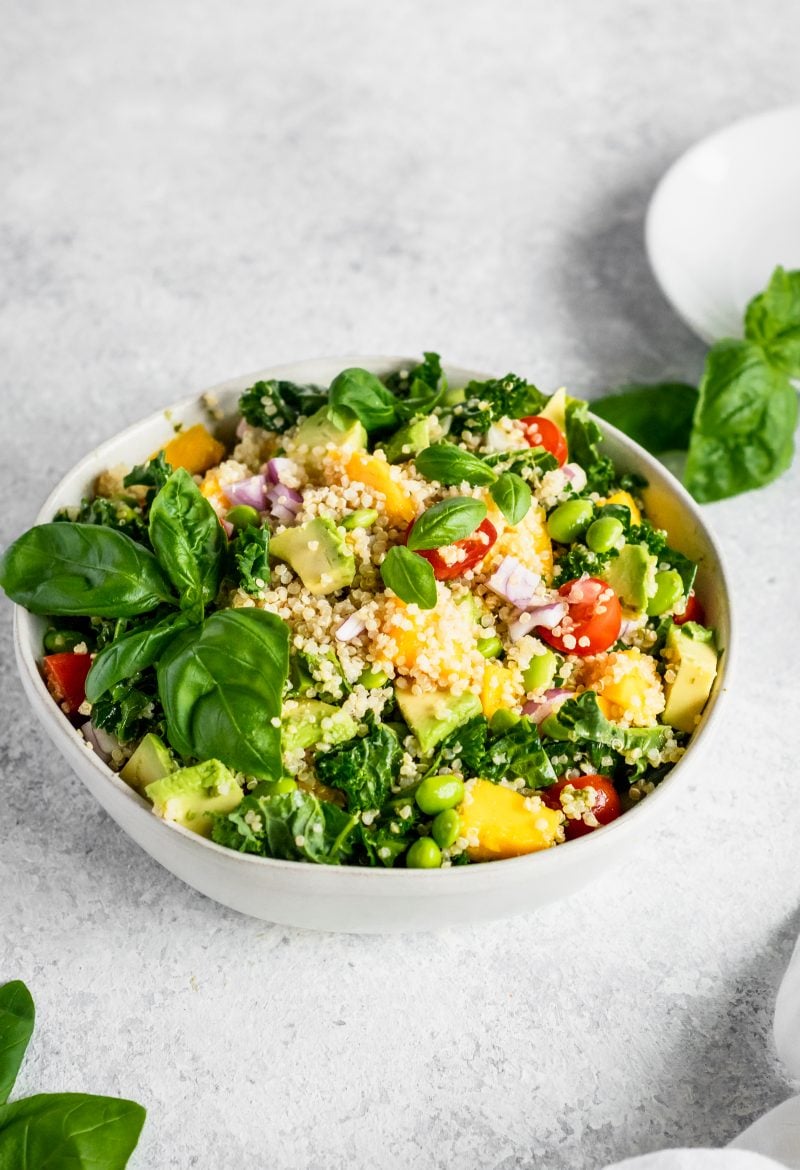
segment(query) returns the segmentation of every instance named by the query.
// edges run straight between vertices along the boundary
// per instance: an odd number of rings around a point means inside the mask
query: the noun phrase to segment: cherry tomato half
[[[85,700],[85,681],[92,663],[91,655],[74,653],[57,653],[43,658],[43,670],[48,688],[57,702],[64,705],[69,713],[75,713]]]
[[[440,549],[414,550],[417,554],[430,562],[437,580],[448,580],[456,578],[480,562],[488,553],[497,538],[497,532],[494,526],[488,519],[484,519],[472,534],[448,547],[463,550],[464,556],[450,564]],[[406,531],[406,538],[414,522]]]
[[[565,437],[561,430],[550,420],[541,416],[529,416],[521,419],[520,421],[525,431],[525,438],[530,447],[542,447],[552,454],[557,460],[559,466],[563,465],[566,460],[568,451]]]
[[[693,589],[688,595],[686,608],[683,614],[679,615],[673,615],[673,620],[675,624],[680,625],[690,621],[695,622],[701,625],[705,625],[706,617],[704,609]]]
[[[594,655],[609,649],[618,640],[622,619],[621,607],[618,597],[607,583],[595,578],[581,578],[564,583],[559,589],[559,595],[568,602],[568,614],[554,630],[536,627],[537,636],[562,653],[583,656]]]
[[[591,810],[599,826],[587,825],[583,820],[567,819],[564,826],[566,839],[570,840],[587,834],[617,818],[622,812],[620,798],[612,782],[608,777],[597,774],[581,775],[573,780],[564,779],[540,792],[543,802],[552,809],[561,809],[560,794],[569,783],[576,789],[592,787],[596,794]]]

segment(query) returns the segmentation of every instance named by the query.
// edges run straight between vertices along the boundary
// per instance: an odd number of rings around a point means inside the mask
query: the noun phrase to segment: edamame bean
[[[260,522],[260,517],[258,512],[254,507],[247,505],[237,505],[227,513],[226,518],[233,527],[238,530],[242,530],[252,526],[257,526]]]
[[[492,731],[502,733],[508,731],[519,722],[520,716],[516,713],[507,709],[500,709],[491,716],[490,725]]]
[[[379,689],[385,686],[389,680],[385,672],[378,670],[374,670],[367,668],[362,673],[357,680],[359,685],[363,686],[368,689]]]
[[[647,606],[647,614],[651,616],[658,616],[673,610],[683,595],[683,582],[678,572],[673,569],[656,572],[655,579],[656,589]]]
[[[499,637],[493,635],[487,638],[478,640],[477,644],[477,648],[482,655],[488,659],[497,657],[502,651],[502,643]]]
[[[274,781],[264,781],[258,784],[258,791],[259,795],[269,796],[278,795],[294,791],[298,788],[296,781],[290,777],[284,777]]]
[[[426,837],[422,837],[415,841],[409,848],[406,855],[406,864],[408,868],[441,868],[442,860],[441,850],[433,839]]]
[[[547,648],[543,653],[534,655],[531,659],[529,666],[522,673],[523,682],[527,692],[539,690],[550,686],[557,670],[558,661],[553,651]]]
[[[86,636],[76,631],[51,628],[46,631],[43,641],[44,650],[48,653],[61,653],[74,651],[75,646],[86,641]]]
[[[432,816],[460,804],[464,796],[464,784],[460,776],[452,774],[430,776],[423,780],[417,789],[415,796],[416,802],[422,812]]]
[[[583,500],[569,500],[557,506],[547,519],[547,531],[551,538],[560,544],[568,544],[575,540],[586,528],[592,520],[594,509],[590,501]]]
[[[379,513],[373,509],[367,509],[366,508],[356,510],[346,515],[340,522],[342,527],[349,531],[359,528],[367,528],[373,525],[378,518]]]
[[[590,525],[586,535],[586,543],[591,550],[597,553],[605,553],[618,545],[624,534],[624,527],[620,520],[615,517],[608,516],[599,518]]]
[[[448,809],[438,814],[432,822],[431,831],[433,839],[441,849],[448,849],[456,842],[461,834],[461,818],[455,809]]]

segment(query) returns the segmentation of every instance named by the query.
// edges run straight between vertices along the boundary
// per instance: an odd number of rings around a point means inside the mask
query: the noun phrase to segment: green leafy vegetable
[[[437,588],[433,568],[427,560],[417,555],[405,546],[399,545],[391,548],[379,568],[384,584],[406,603],[418,605],[420,609],[433,609],[437,602]]]
[[[92,724],[114,735],[123,743],[127,744],[139,738],[149,730],[162,730],[163,714],[157,693],[155,676],[150,672],[143,676],[115,683],[105,690],[95,702],[92,711]]]
[[[568,397],[566,407],[566,435],[570,460],[579,463],[586,473],[587,479],[586,492],[609,493],[616,479],[616,472],[610,459],[601,455],[602,433],[597,423],[590,417],[587,402]]]
[[[493,423],[503,417],[515,419],[537,414],[548,399],[536,388],[514,374],[509,374],[504,377],[483,382],[470,382],[464,389],[464,401],[454,408],[450,429],[452,434],[458,435],[467,430],[476,433],[485,433]]]
[[[623,386],[613,393],[591,403],[592,412],[627,434],[643,447],[655,454],[676,450],[685,450],[688,446],[698,395],[697,388],[681,382],[667,382],[655,384]]]
[[[497,478],[496,474],[482,459],[468,451],[449,443],[437,443],[421,451],[415,460],[416,470],[427,479],[439,482],[444,485],[459,485],[464,482],[474,486],[493,484]]]
[[[498,473],[509,471],[521,475],[532,470],[542,473],[558,468],[558,462],[554,455],[542,447],[535,447],[516,450],[497,452],[481,456],[484,462]]]
[[[601,568],[613,557],[617,555],[617,550],[613,549],[603,553],[596,553],[585,545],[577,542],[566,548],[558,557],[556,563],[558,582],[562,583],[576,579],[585,574],[592,576],[597,576]]]
[[[729,340],[717,343],[708,353],[685,471],[686,486],[698,501],[705,502],[726,498],[770,483],[791,465],[794,449],[794,432],[797,422],[797,395],[786,374],[770,364],[761,348],[753,342]]]
[[[99,652],[93,662],[86,680],[86,698],[94,703],[117,683],[129,678],[154,665],[173,637],[188,625],[189,620],[186,615],[172,614],[162,619],[133,630],[112,641]]]
[[[99,525],[54,522],[33,527],[13,542],[0,559],[0,584],[11,599],[34,613],[62,616],[126,617],[141,614],[153,609],[161,602],[175,603],[169,584],[153,554],[121,532]]]
[[[330,387],[329,400],[331,410],[335,413],[342,408],[354,414],[369,433],[394,427],[401,420],[397,398],[380,380],[375,374],[361,368],[350,368],[341,372],[334,380]]]
[[[158,687],[167,722],[167,736],[174,749],[184,758],[219,759],[234,770],[265,779],[278,779],[282,772],[280,729],[282,694],[288,671],[288,627],[277,615],[253,608],[219,610],[208,618],[200,630],[191,628],[178,635],[167,647],[157,665]]]
[[[32,998],[24,983],[18,980],[0,986],[0,1104],[5,1103],[13,1087],[34,1028],[35,1012]]]
[[[530,487],[521,477],[511,472],[504,472],[490,488],[490,493],[494,501],[510,524],[515,525],[521,521],[529,511],[532,501],[532,495]]]
[[[398,371],[388,375],[383,382],[399,400],[397,409],[400,418],[406,420],[431,413],[439,402],[446,389],[446,380],[442,372],[441,363],[438,353],[424,352],[424,361],[406,371]]]
[[[270,569],[268,555],[270,530],[265,526],[261,527],[251,526],[239,532],[232,546],[232,551],[236,569],[238,587],[251,595],[260,594],[270,578]]]
[[[328,392],[322,388],[314,385],[302,385],[282,380],[257,381],[243,393],[239,400],[239,411],[248,423],[280,434],[295,425],[301,416],[308,417],[321,408],[328,401]]]
[[[464,776],[479,776],[485,755],[488,736],[488,721],[482,714],[473,717],[450,733],[439,745],[428,763],[426,774],[435,774],[443,765],[447,766],[459,760]]]
[[[211,838],[219,844],[243,852],[267,857],[324,864],[338,864],[348,856],[352,848],[352,839],[358,822],[356,817],[345,812],[334,805],[300,789],[269,796],[246,796],[233,813],[215,817]]]
[[[125,487],[136,486],[146,486],[152,490],[148,493],[149,498],[166,483],[172,471],[171,465],[167,462],[163,449],[153,458],[144,464],[134,466],[130,472],[124,477],[123,483]]]
[[[72,522],[88,524],[102,525],[118,530],[146,547],[150,547],[147,523],[141,507],[135,499],[122,497],[108,498],[99,496],[91,500],[83,500],[78,508],[63,508],[54,517],[54,522]]]
[[[408,536],[407,547],[411,550],[428,550],[443,547],[470,536],[485,518],[487,510],[484,502],[470,497],[450,497],[432,505],[416,520]]]
[[[537,727],[527,716],[523,716],[514,726],[502,734],[490,733],[484,758],[481,762],[479,774],[485,778],[495,780],[523,778],[526,787],[534,789],[548,786],[556,782],[557,776],[542,745]]]
[[[605,745],[624,753],[639,748],[644,755],[650,750],[662,748],[670,734],[670,729],[662,726],[647,728],[624,728],[610,722],[601,712],[595,692],[588,689],[575,699],[569,699],[560,706],[557,712],[545,719],[540,728],[541,734],[557,740],[577,741],[586,740]]]
[[[166,571],[179,594],[181,608],[195,612],[200,617],[205,606],[214,600],[219,589],[226,546],[225,535],[214,510],[185,469],[179,469],[173,473],[155,497],[150,508],[149,525],[150,540],[161,565]]]
[[[385,725],[376,723],[373,716],[370,720],[367,735],[341,746],[317,755],[315,762],[317,774],[324,783],[345,793],[347,798],[347,806],[350,811],[381,809],[398,777],[402,755],[397,735]]]
[[[800,270],[788,271],[779,266],[774,271],[766,290],[754,297],[747,308],[745,318],[745,337],[762,346],[769,363],[794,378],[800,377]]]

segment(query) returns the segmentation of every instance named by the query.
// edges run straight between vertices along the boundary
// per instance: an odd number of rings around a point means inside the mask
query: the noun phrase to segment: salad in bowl
[[[697,563],[681,549],[680,533],[668,532],[647,518],[644,476],[614,465],[586,403],[559,391],[548,397],[519,376],[449,383],[435,353],[384,373],[351,366],[322,386],[270,377],[244,388],[233,425],[209,395],[206,421],[178,426],[144,462],[102,469],[87,497],[20,536],[2,555],[0,583],[11,599],[43,620],[40,670],[54,702],[84,738],[85,747],[147,801],[154,815],[237,853],[285,861],[385,869],[441,869],[518,857],[596,834],[652,794],[682,756],[701,720],[717,673],[720,648],[695,585]]]

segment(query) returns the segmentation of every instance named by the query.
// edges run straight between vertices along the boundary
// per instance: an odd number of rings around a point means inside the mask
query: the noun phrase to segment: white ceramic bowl
[[[709,344],[724,336],[741,336],[744,310],[749,300],[764,287],[777,264],[790,269],[800,267],[800,155],[795,146],[800,140],[800,104],[763,113],[732,124],[694,145],[673,164],[657,186],[648,211],[645,236],[651,267],[667,298],[684,321]]]
[[[372,933],[419,930],[490,919],[528,911],[572,893],[622,857],[648,832],[656,836],[672,797],[706,754],[731,669],[731,629],[728,588],[717,548],[694,503],[674,478],[654,459],[615,429],[602,422],[608,453],[622,469],[640,470],[651,483],[645,494],[649,513],[687,554],[699,560],[698,589],[725,651],[714,693],[688,752],[654,793],[610,825],[593,834],[542,853],[504,861],[433,871],[331,867],[254,857],[230,851],[155,816],[146,801],[92,754],[50,697],[37,668],[44,622],[17,606],[15,616],[15,648],[23,685],[36,713],[55,746],[98,801],[131,838],[172,873],[211,898],[240,911],[269,921],[311,929]],[[37,521],[48,521],[60,506],[75,504],[89,491],[97,474],[110,466],[142,462],[171,435],[174,421],[189,424],[208,419],[198,394],[163,411],[131,426],[97,448],[64,477],[42,507]],[[299,362],[234,379],[212,388],[227,416],[234,417],[239,394],[258,378],[282,377],[301,382],[328,384],[343,367],[362,366],[380,372],[408,364],[411,359],[355,356]],[[446,367],[452,385],[483,375],[455,367]]]

